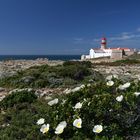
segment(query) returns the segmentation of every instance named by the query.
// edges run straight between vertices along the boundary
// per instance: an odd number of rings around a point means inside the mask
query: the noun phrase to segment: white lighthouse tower
[[[107,49],[107,48],[106,44],[107,46],[107,41],[105,37],[104,36],[101,40],[101,49],[104,50],[102,49]]]

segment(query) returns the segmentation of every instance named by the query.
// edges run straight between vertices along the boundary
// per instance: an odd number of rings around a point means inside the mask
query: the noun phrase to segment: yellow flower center
[[[59,133],[60,135],[63,131],[63,129],[59,129]]]
[[[45,127],[47,128],[44,128],[43,133],[44,133],[48,132],[49,128]]]
[[[81,127],[81,123],[79,121],[77,124],[77,127]]]
[[[102,131],[99,129],[97,129],[96,132],[99,133]]]

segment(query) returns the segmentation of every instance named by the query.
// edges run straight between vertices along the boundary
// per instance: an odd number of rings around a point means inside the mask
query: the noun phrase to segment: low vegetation
[[[64,87],[72,85],[78,84],[87,80],[91,78],[93,78],[96,80],[97,80],[101,79],[102,75],[99,73],[92,70],[91,69],[91,63],[87,61],[87,62],[72,61],[68,61],[69,62],[65,62],[63,65],[53,66],[44,65],[42,66],[35,66],[23,71],[19,71],[18,73],[13,76],[7,77],[0,79],[0,86],[4,87],[13,88],[24,88],[29,87],[33,88],[54,87]]]
[[[34,140],[32,139],[41,140],[94,140],[130,140],[140,138],[140,81],[132,81],[129,83],[123,83],[121,80],[113,78],[111,81],[102,81],[84,85],[82,88],[75,92],[70,93],[66,95],[59,95],[52,96],[50,100],[46,100],[43,98],[38,98],[31,92],[23,91],[14,93],[10,95],[3,99],[0,103],[1,110],[0,119],[0,139],[5,140]]]
[[[26,89],[15,90],[1,101],[0,102],[0,140],[74,140],[131,140],[140,139],[140,82],[137,78],[133,81],[127,81],[127,83],[116,75],[112,75],[105,78],[99,73],[93,70],[95,69],[90,62],[67,61],[63,65],[53,66],[44,65],[30,68],[24,71],[20,71],[15,75],[10,77],[6,77],[0,80],[0,86],[14,88],[24,88]],[[44,97],[36,94],[36,88],[41,88],[44,87],[66,87],[70,88],[62,94],[54,94]],[[120,61],[114,62],[114,64],[138,64],[136,60],[122,60]]]
[[[127,58],[131,59],[135,59],[140,60],[140,54],[136,53],[135,53]]]
[[[96,65],[100,65],[113,66],[122,66],[129,65],[140,64],[140,60],[134,59],[122,59],[124,60],[119,60],[112,62],[102,62],[102,61],[99,63],[94,64]]]

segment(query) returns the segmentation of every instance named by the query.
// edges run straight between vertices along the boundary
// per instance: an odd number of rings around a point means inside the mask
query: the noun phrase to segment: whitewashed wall
[[[111,54],[109,53],[95,53],[94,56],[94,58],[104,57],[111,56]]]
[[[95,53],[93,49],[90,49],[90,50],[89,54],[90,58],[94,58],[94,53]]]
[[[106,52],[104,53],[95,53],[93,49],[90,49],[90,54],[89,52],[90,58],[95,58],[104,57],[111,56],[112,51],[110,50],[106,50]]]

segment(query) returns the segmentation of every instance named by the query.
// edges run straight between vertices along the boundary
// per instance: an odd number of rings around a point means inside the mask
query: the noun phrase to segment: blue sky
[[[140,48],[140,0],[0,0],[0,54],[22,54],[26,55],[33,54],[81,54],[87,54],[90,48],[100,47],[100,38],[104,36],[107,37],[108,43],[108,47],[123,47]]]

